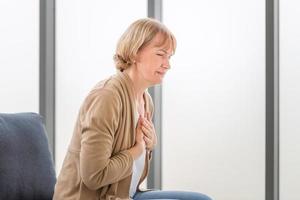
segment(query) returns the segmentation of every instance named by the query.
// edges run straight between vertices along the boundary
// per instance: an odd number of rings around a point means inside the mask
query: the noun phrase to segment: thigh
[[[149,200],[160,199],[158,200],[166,199],[171,200],[169,199],[186,200],[210,200],[212,199],[203,194],[195,192],[181,191],[167,191],[155,190],[153,191],[139,192],[138,191],[134,197],[134,200]]]

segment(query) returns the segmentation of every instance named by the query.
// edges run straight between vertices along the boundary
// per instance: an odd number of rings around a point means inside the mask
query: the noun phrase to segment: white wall
[[[56,1],[56,84],[56,171],[58,175],[69,144],[78,111],[84,98],[93,86],[99,81],[115,73],[115,69],[112,57],[113,57],[117,41],[126,28],[135,20],[147,16],[147,7],[146,0],[134,0],[130,1],[116,0],[105,1],[91,0],[83,1],[75,0]]]
[[[300,153],[300,130],[299,126],[300,112],[300,55],[299,56],[300,48],[300,24],[299,20],[300,16],[300,2],[296,0],[287,0],[283,1],[280,1],[280,66],[280,200],[300,200],[300,194],[299,190],[300,180],[300,161],[299,157]]]
[[[9,0],[1,0],[0,3],[0,81],[0,112],[39,112],[39,1],[31,0],[27,1]]]
[[[265,140],[265,53],[265,1],[253,1],[223,0],[209,1],[176,1],[164,0],[164,21],[175,34],[178,40],[178,50],[173,60],[172,68],[165,80],[163,89],[163,189],[190,190],[207,193],[216,200],[264,199],[265,155],[264,148]],[[138,0],[132,1],[113,0],[104,2],[93,0],[84,1],[74,0],[56,1],[56,4],[56,113],[56,169],[58,175],[71,137],[76,116],[81,103],[87,93],[96,82],[115,72],[112,57],[117,40],[129,23],[138,18],[146,16],[147,2]],[[38,112],[39,108],[39,1],[0,0],[0,112]],[[300,196],[298,189],[300,177],[300,156],[300,130],[297,123],[300,118],[300,80],[300,46],[299,1],[293,0],[280,1],[280,200],[298,200]]]
[[[265,194],[265,1],[255,0],[242,1],[236,0],[194,1],[190,0],[182,1],[164,0],[164,13],[163,20],[174,33],[178,41],[178,49],[171,63],[171,69],[163,84],[163,164],[163,189],[190,190],[207,194],[215,200],[265,200]]]

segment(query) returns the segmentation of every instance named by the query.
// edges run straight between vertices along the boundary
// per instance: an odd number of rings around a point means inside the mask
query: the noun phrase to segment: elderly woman
[[[148,18],[138,20],[131,24],[119,40],[114,58],[117,70],[116,74],[107,79],[100,82],[93,88],[84,101],[80,109],[75,126],[73,136],[55,188],[54,199],[80,199],[84,200],[125,199],[186,199],[209,200],[207,196],[194,192],[168,191],[141,191],[139,187],[148,174],[151,153],[157,142],[155,130],[151,120],[153,115],[153,104],[147,88],[161,83],[165,75],[170,68],[169,60],[174,53],[176,46],[175,36],[159,21]]]

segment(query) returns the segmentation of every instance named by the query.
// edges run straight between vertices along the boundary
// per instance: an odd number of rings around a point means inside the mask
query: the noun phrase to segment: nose
[[[170,69],[171,68],[169,59],[165,59],[165,62],[163,63],[163,67],[167,69]]]

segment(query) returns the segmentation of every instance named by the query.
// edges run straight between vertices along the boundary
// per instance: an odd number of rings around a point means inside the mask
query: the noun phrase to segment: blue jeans
[[[137,200],[180,200],[212,200],[211,198],[203,194],[195,192],[179,191],[168,191],[152,190],[154,191],[137,192],[132,199]]]

